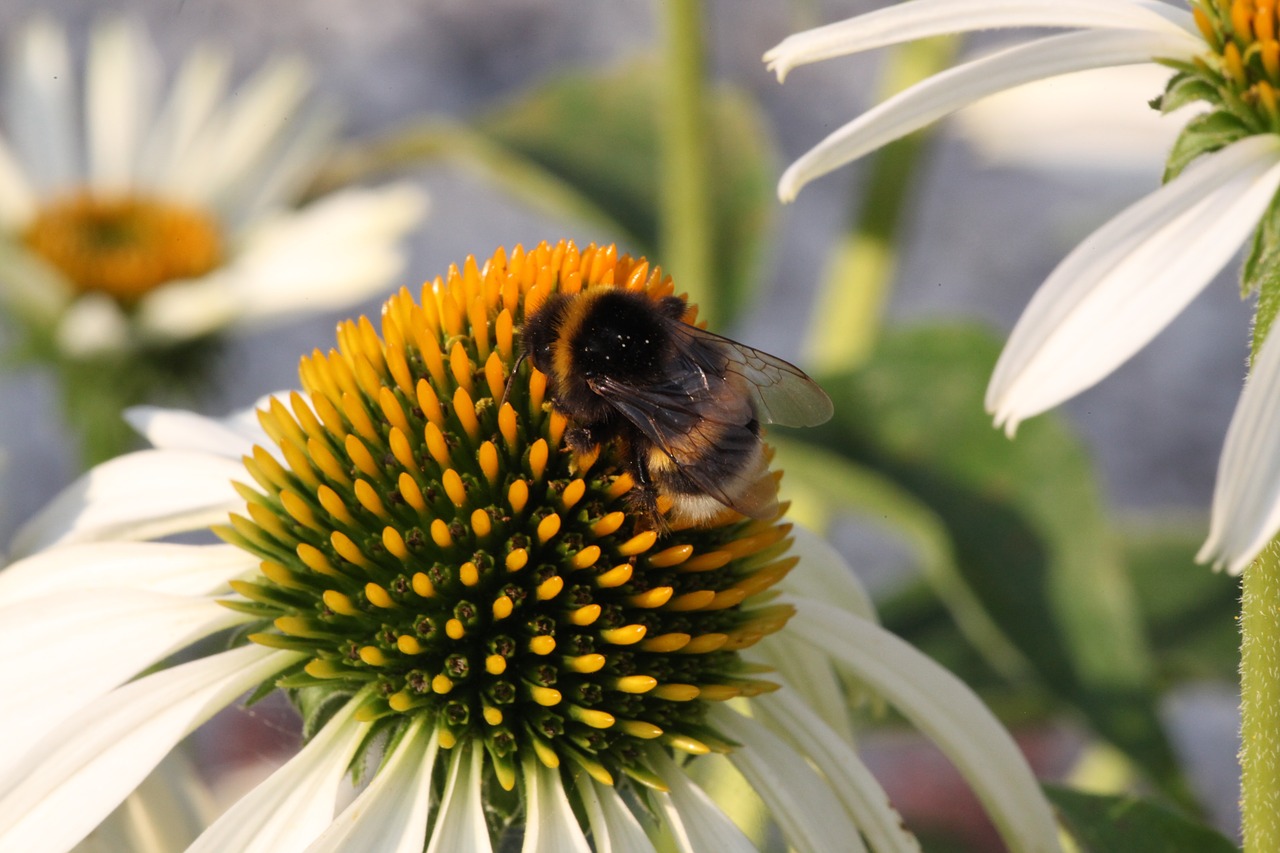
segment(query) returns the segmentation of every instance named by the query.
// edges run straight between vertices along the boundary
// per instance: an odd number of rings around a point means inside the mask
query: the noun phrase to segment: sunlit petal
[[[933,36],[998,28],[1031,27],[1110,28],[1169,33],[1195,33],[1191,16],[1185,11],[1154,0],[914,0],[792,35],[766,53],[764,59],[781,80],[794,67],[826,59]]]
[[[0,722],[5,737],[0,740],[0,771],[11,766],[36,740],[91,701],[193,641],[248,620],[211,600],[119,589],[90,589],[78,592],[64,592],[23,601],[0,610],[0,683],[6,684]],[[31,637],[42,637],[38,648],[31,648]]]
[[[588,819],[597,853],[654,853],[655,849],[635,815],[627,806],[615,787],[598,784],[582,773],[575,781],[578,793]]]
[[[431,802],[431,781],[438,750],[436,734],[427,731],[421,717],[411,723],[394,750],[365,789],[355,799],[307,849],[307,853],[341,853],[364,850],[382,853],[421,853],[426,835]]]
[[[547,851],[570,853],[591,853],[591,848],[574,814],[561,781],[559,769],[549,768],[533,758],[524,761],[524,775],[527,818],[522,853],[541,853]]]
[[[688,778],[671,757],[661,750],[651,750],[649,756],[655,770],[670,788],[670,793],[653,795],[652,799],[657,804],[660,818],[671,839],[682,853],[699,853],[713,849],[727,853],[756,853],[756,848],[742,832],[706,794]]]
[[[1013,331],[993,374],[986,398],[987,408],[1011,435],[1021,420],[1050,408],[1102,379],[1160,332],[1210,281],[1250,234],[1280,185],[1280,139],[1272,135],[1249,137],[1200,160],[1173,181],[1127,209],[1080,244],[1039,289]]]
[[[125,411],[124,418],[157,449],[203,451],[237,460],[251,452],[254,444],[269,445],[269,439],[257,420],[255,408],[251,407],[222,418],[212,418],[189,411],[152,406],[136,406]]]
[[[818,601],[796,598],[797,616],[790,622],[787,630],[846,667],[892,704],[956,764],[984,805],[1010,848],[1029,853],[1048,853],[1059,850],[1053,814],[1025,760],[1007,732],[965,684],[910,645],[879,626]]]
[[[32,182],[39,191],[46,192],[71,185],[77,177],[76,128],[71,63],[64,31],[47,17],[39,17],[28,23],[19,33],[10,70],[5,104],[8,109],[7,124],[13,145]]]
[[[1197,561],[1213,563],[1215,567],[1238,575],[1271,540],[1280,526],[1280,443],[1276,439],[1280,432],[1280,344],[1273,328],[1253,364],[1228,429],[1217,472],[1208,538],[1197,555]]]
[[[171,87],[170,91],[145,144],[139,165],[139,181],[144,185],[163,190],[187,202],[199,201],[184,191],[184,176],[198,171],[190,168],[192,151],[203,144],[200,140],[225,93],[230,67],[230,55],[207,46],[197,46],[184,62]]]
[[[1182,30],[1152,32],[1120,30],[1108,32],[1092,31],[1053,36],[1024,44],[940,72],[875,106],[835,132],[792,164],[779,182],[779,198],[789,202],[810,181],[987,96],[1026,83],[1081,70],[1150,62],[1153,56],[1170,56],[1191,59],[1204,45]]]
[[[303,849],[320,835],[333,819],[337,805],[337,796],[356,750],[368,733],[371,723],[356,721],[353,716],[365,697],[358,696],[345,704],[295,756],[232,806],[188,848],[187,853],[220,853],[233,850],[239,853],[268,853]]]
[[[461,745],[452,751],[449,775],[439,809],[439,816],[426,853],[451,853],[455,851],[473,851],[477,853],[492,853],[492,846],[485,819],[482,787],[483,751],[479,746]]]
[[[857,827],[833,790],[832,783],[814,771],[803,756],[792,749],[762,725],[724,707],[712,707],[707,719],[729,738],[741,745],[726,756],[767,805],[791,847],[802,853],[822,853],[833,850],[865,851]]]
[[[241,694],[298,660],[298,654],[248,646],[174,667],[127,684],[77,713],[33,747],[26,760],[0,775],[0,849],[39,853],[66,850],[86,835],[129,794],[181,739]]]
[[[20,557],[49,546],[111,539],[140,540],[190,530],[224,521],[227,513],[242,504],[230,482],[244,477],[244,468],[239,462],[190,451],[149,450],[128,454],[99,465],[76,481],[19,530],[13,541],[11,557]]]

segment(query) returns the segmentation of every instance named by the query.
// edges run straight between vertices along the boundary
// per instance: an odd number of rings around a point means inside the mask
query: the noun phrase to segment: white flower
[[[1000,27],[1066,27],[1079,31],[1037,38],[941,72],[896,95],[841,128],[793,164],[783,176],[778,193],[788,200],[808,181],[988,95],[1029,82],[1074,71],[1158,61],[1182,69],[1184,82],[1214,81],[1193,94],[1221,108],[1230,130],[1190,153],[1203,155],[1163,186],[1097,230],[1062,261],[1038,291],[1011,334],[993,374],[985,406],[1011,436],[1020,421],[1051,408],[1101,380],[1164,329],[1220,271],[1259,224],[1280,187],[1280,121],[1270,77],[1276,65],[1273,37],[1263,50],[1268,26],[1275,33],[1275,10],[1268,6],[1234,19],[1212,7],[1195,6],[1195,14],[1152,0],[914,0],[787,38],[764,57],[781,76],[797,65],[929,36]],[[1280,527],[1280,492],[1273,472],[1280,469],[1280,443],[1263,439],[1280,411],[1280,356],[1267,352],[1280,346],[1268,339],[1248,379],[1221,457],[1209,538],[1199,557],[1239,573]],[[1229,89],[1236,100],[1218,100]]]
[[[314,174],[334,130],[332,115],[308,105],[309,73],[297,60],[278,60],[231,90],[229,56],[204,46],[191,53],[176,74],[163,100],[161,66],[154,47],[140,26],[119,21],[92,30],[83,78],[78,81],[64,32],[53,22],[38,17],[14,33],[0,138],[0,297],[11,312],[51,334],[64,355],[80,358],[142,346],[164,346],[241,325],[351,305],[382,289],[403,265],[397,242],[419,220],[426,206],[422,194],[408,185],[336,191],[299,209],[291,207]]]
[[[302,393],[264,400],[257,425],[244,415],[222,421],[160,409],[134,410],[133,421],[155,446],[91,470],[18,534],[16,562],[0,574],[0,680],[7,684],[0,725],[0,850],[64,851],[93,829],[177,742],[221,708],[262,684],[329,694],[328,717],[297,755],[207,828],[191,851],[492,851],[493,811],[524,821],[524,851],[755,850],[755,846],[690,773],[707,752],[719,752],[753,786],[794,850],[919,850],[852,746],[839,670],[890,702],[938,744],[969,778],[1012,850],[1057,851],[1052,814],[1012,740],[964,684],[876,624],[864,593],[828,545],[779,521],[728,520],[708,528],[635,533],[618,507],[627,490],[607,456],[572,469],[568,453],[551,453],[566,425],[541,407],[545,384],[526,368],[506,387],[514,357],[512,323],[528,292],[566,281],[594,287],[616,280],[668,294],[671,284],[633,260],[563,244],[466,265],[425,289],[421,306],[404,291],[386,304],[382,340],[366,320],[339,327],[340,352],[304,359]],[[247,513],[216,529],[231,544],[197,545],[148,541],[218,522],[233,510]],[[344,810],[335,804],[350,767],[381,755],[371,781]],[[203,639],[184,663],[152,669],[175,651]],[[234,646],[218,653],[206,638],[225,630]]]

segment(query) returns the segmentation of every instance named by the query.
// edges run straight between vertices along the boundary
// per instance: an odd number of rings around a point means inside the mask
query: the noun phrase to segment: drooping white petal
[[[183,664],[126,684],[69,718],[30,751],[26,759],[0,775],[0,849],[39,853],[61,853],[81,839],[126,797],[177,742],[240,695],[300,659],[300,654],[251,645]]]
[[[869,593],[853,570],[836,549],[820,535],[802,526],[796,526],[792,531],[793,544],[790,552],[800,558],[798,565],[781,583],[780,587],[804,596],[821,599],[866,619],[879,620],[874,604]]]
[[[830,783],[811,768],[805,758],[762,725],[727,708],[713,705],[709,710],[708,721],[741,746],[728,753],[728,758],[767,805],[771,816],[781,829],[789,845],[802,853],[820,853],[832,850],[865,851],[857,826],[834,792]]]
[[[132,186],[136,174],[143,136],[153,119],[159,76],[159,63],[153,44],[139,25],[121,20],[99,26],[92,32],[85,76],[85,130],[89,183],[96,191],[123,192]]]
[[[168,853],[186,848],[217,814],[214,797],[195,766],[181,747],[170,752],[132,794],[80,843],[73,848],[72,853]]]
[[[1280,529],[1280,443],[1275,440],[1280,430],[1280,337],[1272,329],[1253,364],[1228,429],[1217,471],[1209,534],[1197,557],[1198,562],[1211,561],[1215,567],[1239,575]]]
[[[144,340],[161,345],[184,341],[221,331],[239,319],[242,307],[236,303],[234,282],[240,277],[240,271],[233,266],[219,268],[200,278],[171,282],[146,294],[135,307],[134,319],[139,334]]]
[[[786,689],[775,693],[756,697],[751,701],[752,714],[796,746],[829,780],[833,791],[849,811],[871,850],[881,853],[918,853],[920,845],[906,828],[899,813],[893,808],[886,793],[853,748],[819,718],[817,708]]]
[[[1152,32],[1196,34],[1190,13],[1155,0],[913,0],[789,36],[765,54],[763,59],[782,81],[792,68],[817,61],[934,36],[998,28],[1051,27],[1140,30]]]
[[[1206,286],[1252,231],[1280,185],[1280,140],[1271,134],[1249,137],[1197,161],[1176,179],[1135,204],[1088,237],[1063,260],[1037,292],[1016,325],[998,361],[987,392],[986,407],[1011,435],[1021,420],[1048,409],[1102,379],[1160,332]]]
[[[262,167],[259,174],[232,203],[224,208],[228,232],[237,240],[256,223],[276,211],[287,207],[304,194],[308,184],[314,179],[322,160],[330,149],[341,124],[337,109],[320,104],[308,108],[308,114],[299,120],[288,136],[273,152],[273,156]]]
[[[191,411],[153,406],[135,406],[125,411],[124,418],[157,449],[205,452],[237,460],[251,452],[254,444],[269,445],[270,439],[257,421],[256,407],[248,407],[221,418],[211,418]]]
[[[65,35],[61,27],[48,18],[41,16],[32,20],[19,32],[10,72],[5,103],[8,107],[8,128],[15,149],[28,171],[28,177],[39,191],[46,192],[73,185],[78,175],[77,139],[70,57]]]
[[[847,668],[879,693],[937,745],[959,769],[981,801],[1010,849],[1033,853],[1056,853],[1060,850],[1053,815],[1031,771],[1009,734],[964,683],[907,643],[877,625],[817,600],[792,598],[798,612],[786,630]]]
[[[411,184],[401,183],[373,189],[350,189],[334,193],[296,212],[278,218],[251,237],[230,281],[238,305],[245,319],[264,319],[301,310],[318,311],[347,306],[378,291],[403,267],[404,259],[397,241],[425,215],[427,198]]]
[[[434,732],[425,732],[422,718],[414,718],[392,753],[378,770],[370,783],[307,849],[305,853],[345,853],[349,851],[378,851],[382,853],[421,853],[425,840],[431,801],[430,785],[438,749],[438,741]]]
[[[244,477],[245,471],[242,464],[208,454],[185,451],[149,450],[127,454],[97,466],[68,487],[45,508],[20,529],[13,540],[11,557],[21,557],[50,546],[111,539],[140,540],[195,529],[225,520],[226,513],[242,504],[231,485],[231,480]]]
[[[451,853],[455,851],[473,851],[477,853],[492,853],[492,845],[485,819],[482,789],[483,748],[469,744],[457,747],[453,751],[449,775],[439,809],[439,815],[426,853]]]
[[[653,769],[670,788],[669,794],[652,794],[651,799],[656,805],[664,827],[671,835],[671,839],[682,853],[697,853],[714,849],[723,853],[756,853],[756,848],[741,831],[700,788],[691,781],[670,756],[659,748],[646,753]]]
[[[74,300],[59,319],[55,331],[55,342],[60,352],[75,359],[87,359],[112,356],[127,351],[131,345],[128,319],[117,301],[102,293],[87,293]]]
[[[1176,27],[1173,31],[1091,31],[1053,36],[1016,46],[940,72],[882,102],[834,132],[792,164],[780,179],[778,194],[783,201],[791,201],[806,183],[989,95],[1034,81],[1082,70],[1150,62],[1153,57],[1174,56],[1188,59],[1204,48],[1204,43]]]
[[[332,823],[337,807],[337,796],[355,752],[368,733],[372,723],[357,721],[353,716],[366,697],[362,693],[347,702],[295,756],[232,806],[187,849],[187,853],[222,853],[227,850],[242,853],[272,853],[301,850],[314,841]]]
[[[164,196],[191,201],[197,201],[185,192],[185,176],[199,171],[191,168],[193,152],[201,133],[210,121],[226,90],[231,57],[224,52],[202,45],[196,47],[186,59],[176,76],[167,99],[149,133],[139,165],[138,177],[140,184],[163,192]]]
[[[77,592],[63,592],[25,600],[0,610],[0,683],[4,683],[4,702],[0,709],[0,772],[11,766],[39,738],[86,705],[148,667],[201,638],[248,620],[212,600],[121,589],[89,589]]]
[[[784,677],[787,687],[802,696],[806,704],[817,711],[828,725],[848,743],[853,743],[853,731],[848,711],[850,703],[836,671],[825,656],[814,655],[808,645],[788,636],[786,630],[768,636],[757,645],[744,652],[745,657],[752,662],[769,666]]]
[[[18,231],[35,215],[37,204],[34,190],[8,142],[0,134],[0,228],[11,231]]]
[[[655,849],[635,815],[627,806],[615,787],[598,784],[584,773],[575,779],[577,790],[590,824],[597,853],[654,853]]]
[[[563,786],[558,768],[549,768],[531,756],[524,760],[523,773],[525,782],[526,810],[525,833],[521,853],[542,853],[547,850],[568,853],[591,853],[591,848],[574,814]]]
[[[228,592],[227,581],[256,569],[259,559],[241,549],[230,545],[190,545],[144,542],[97,542],[72,545],[38,552],[9,566],[0,572],[0,607],[58,592],[68,592],[83,589],[132,589],[176,595],[199,596]]]

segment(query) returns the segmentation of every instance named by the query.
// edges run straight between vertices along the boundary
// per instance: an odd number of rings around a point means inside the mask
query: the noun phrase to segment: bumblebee
[[[552,405],[570,422],[564,440],[575,454],[587,454],[602,445],[613,446],[635,484],[628,497],[644,526],[662,531],[669,523],[684,526],[703,524],[728,508],[751,518],[773,518],[777,512],[776,483],[768,474],[760,425],[814,426],[829,419],[834,408],[827,394],[800,369],[778,358],[682,322],[687,306],[682,298],[671,296],[655,301],[644,294],[614,287],[597,287],[574,294],[553,293],[524,321],[521,355],[547,376]],[[672,502],[665,518],[658,508],[659,495]]]

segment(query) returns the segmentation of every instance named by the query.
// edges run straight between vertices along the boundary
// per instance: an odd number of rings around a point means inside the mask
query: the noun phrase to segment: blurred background
[[[341,109],[343,140],[355,146],[398,133],[423,118],[497,129],[549,107],[532,101],[571,80],[611,79],[600,96],[614,115],[627,112],[625,80],[650,74],[664,51],[661,8],[653,2],[600,3],[595,0],[308,0],[288,3],[239,0],[3,0],[0,33],[9,34],[37,11],[61,20],[81,48],[93,23],[119,13],[144,21],[170,71],[197,43],[212,40],[233,49],[237,80],[280,53],[300,55],[313,69],[316,91]],[[1156,68],[1073,76],[989,100],[936,127],[910,167],[883,320],[885,335],[927,326],[975,331],[992,354],[1054,264],[1097,226],[1158,185],[1163,158],[1181,122],[1157,117],[1145,102],[1160,92],[1165,74]],[[1215,603],[1208,618],[1229,620],[1212,634],[1216,658],[1188,660],[1171,636],[1187,613],[1143,611],[1156,664],[1147,684],[1179,764],[1189,768],[1190,798],[1213,824],[1235,837],[1235,688],[1229,654],[1234,583],[1186,559],[1205,529],[1218,451],[1244,376],[1250,307],[1239,299],[1234,266],[1150,345],[1109,378],[1048,417],[1078,442],[1109,540],[1123,541],[1140,608],[1147,584],[1193,574],[1209,590],[1186,593]],[[881,97],[884,51],[799,68],[780,86],[759,57],[788,34],[883,5],[851,0],[716,0],[705,4],[706,63],[711,85],[740,104],[751,139],[742,140],[759,161],[751,204],[758,223],[745,294],[726,304],[719,330],[809,368],[807,338],[835,245],[850,233],[875,160],[864,160],[813,183],[789,206],[778,204],[772,189],[784,166]],[[473,157],[448,152],[367,177],[412,179],[430,195],[431,213],[410,238],[407,271],[397,285],[416,286],[472,254],[486,258],[496,247],[567,238],[645,252],[602,221],[587,222],[530,199]],[[4,454],[0,541],[79,473],[50,376],[27,367],[0,373],[0,444]],[[829,534],[886,606],[886,623],[932,652],[963,642],[941,608],[912,597],[919,559],[908,538],[853,507],[827,518]],[[230,338],[200,411],[219,415],[295,383],[298,356],[332,343],[334,322],[353,314],[378,315],[380,298],[357,307]],[[867,736],[869,758],[912,827],[937,823],[939,850],[994,849],[987,830],[970,824],[977,808],[957,807],[946,769],[920,743],[888,726]],[[1057,779],[1108,778],[1106,751],[1097,752],[1096,721],[1049,686],[1029,702],[988,668],[973,668],[1006,722],[1031,721],[1019,733],[1042,775]],[[954,384],[971,421],[983,421],[981,385]],[[595,147],[590,129],[577,142],[606,162],[618,148],[604,129]],[[1043,495],[1041,509],[1057,500],[1067,521],[1078,510],[1070,489]],[[1033,421],[1008,450],[1026,456],[1038,453]],[[958,44],[962,55],[987,50],[1007,37],[985,36]],[[1151,792],[1162,784],[1121,770],[1117,784]],[[948,379],[940,374],[900,393],[928,395]],[[942,656],[967,676],[965,654]],[[803,489],[821,497],[827,485],[809,478]],[[251,715],[286,729],[269,708]],[[848,399],[874,401],[872,382]],[[951,440],[941,433],[930,452],[943,453]],[[827,437],[823,449],[839,453],[839,440]],[[966,563],[962,534],[955,550]],[[1042,682],[1053,670],[1036,666]]]

